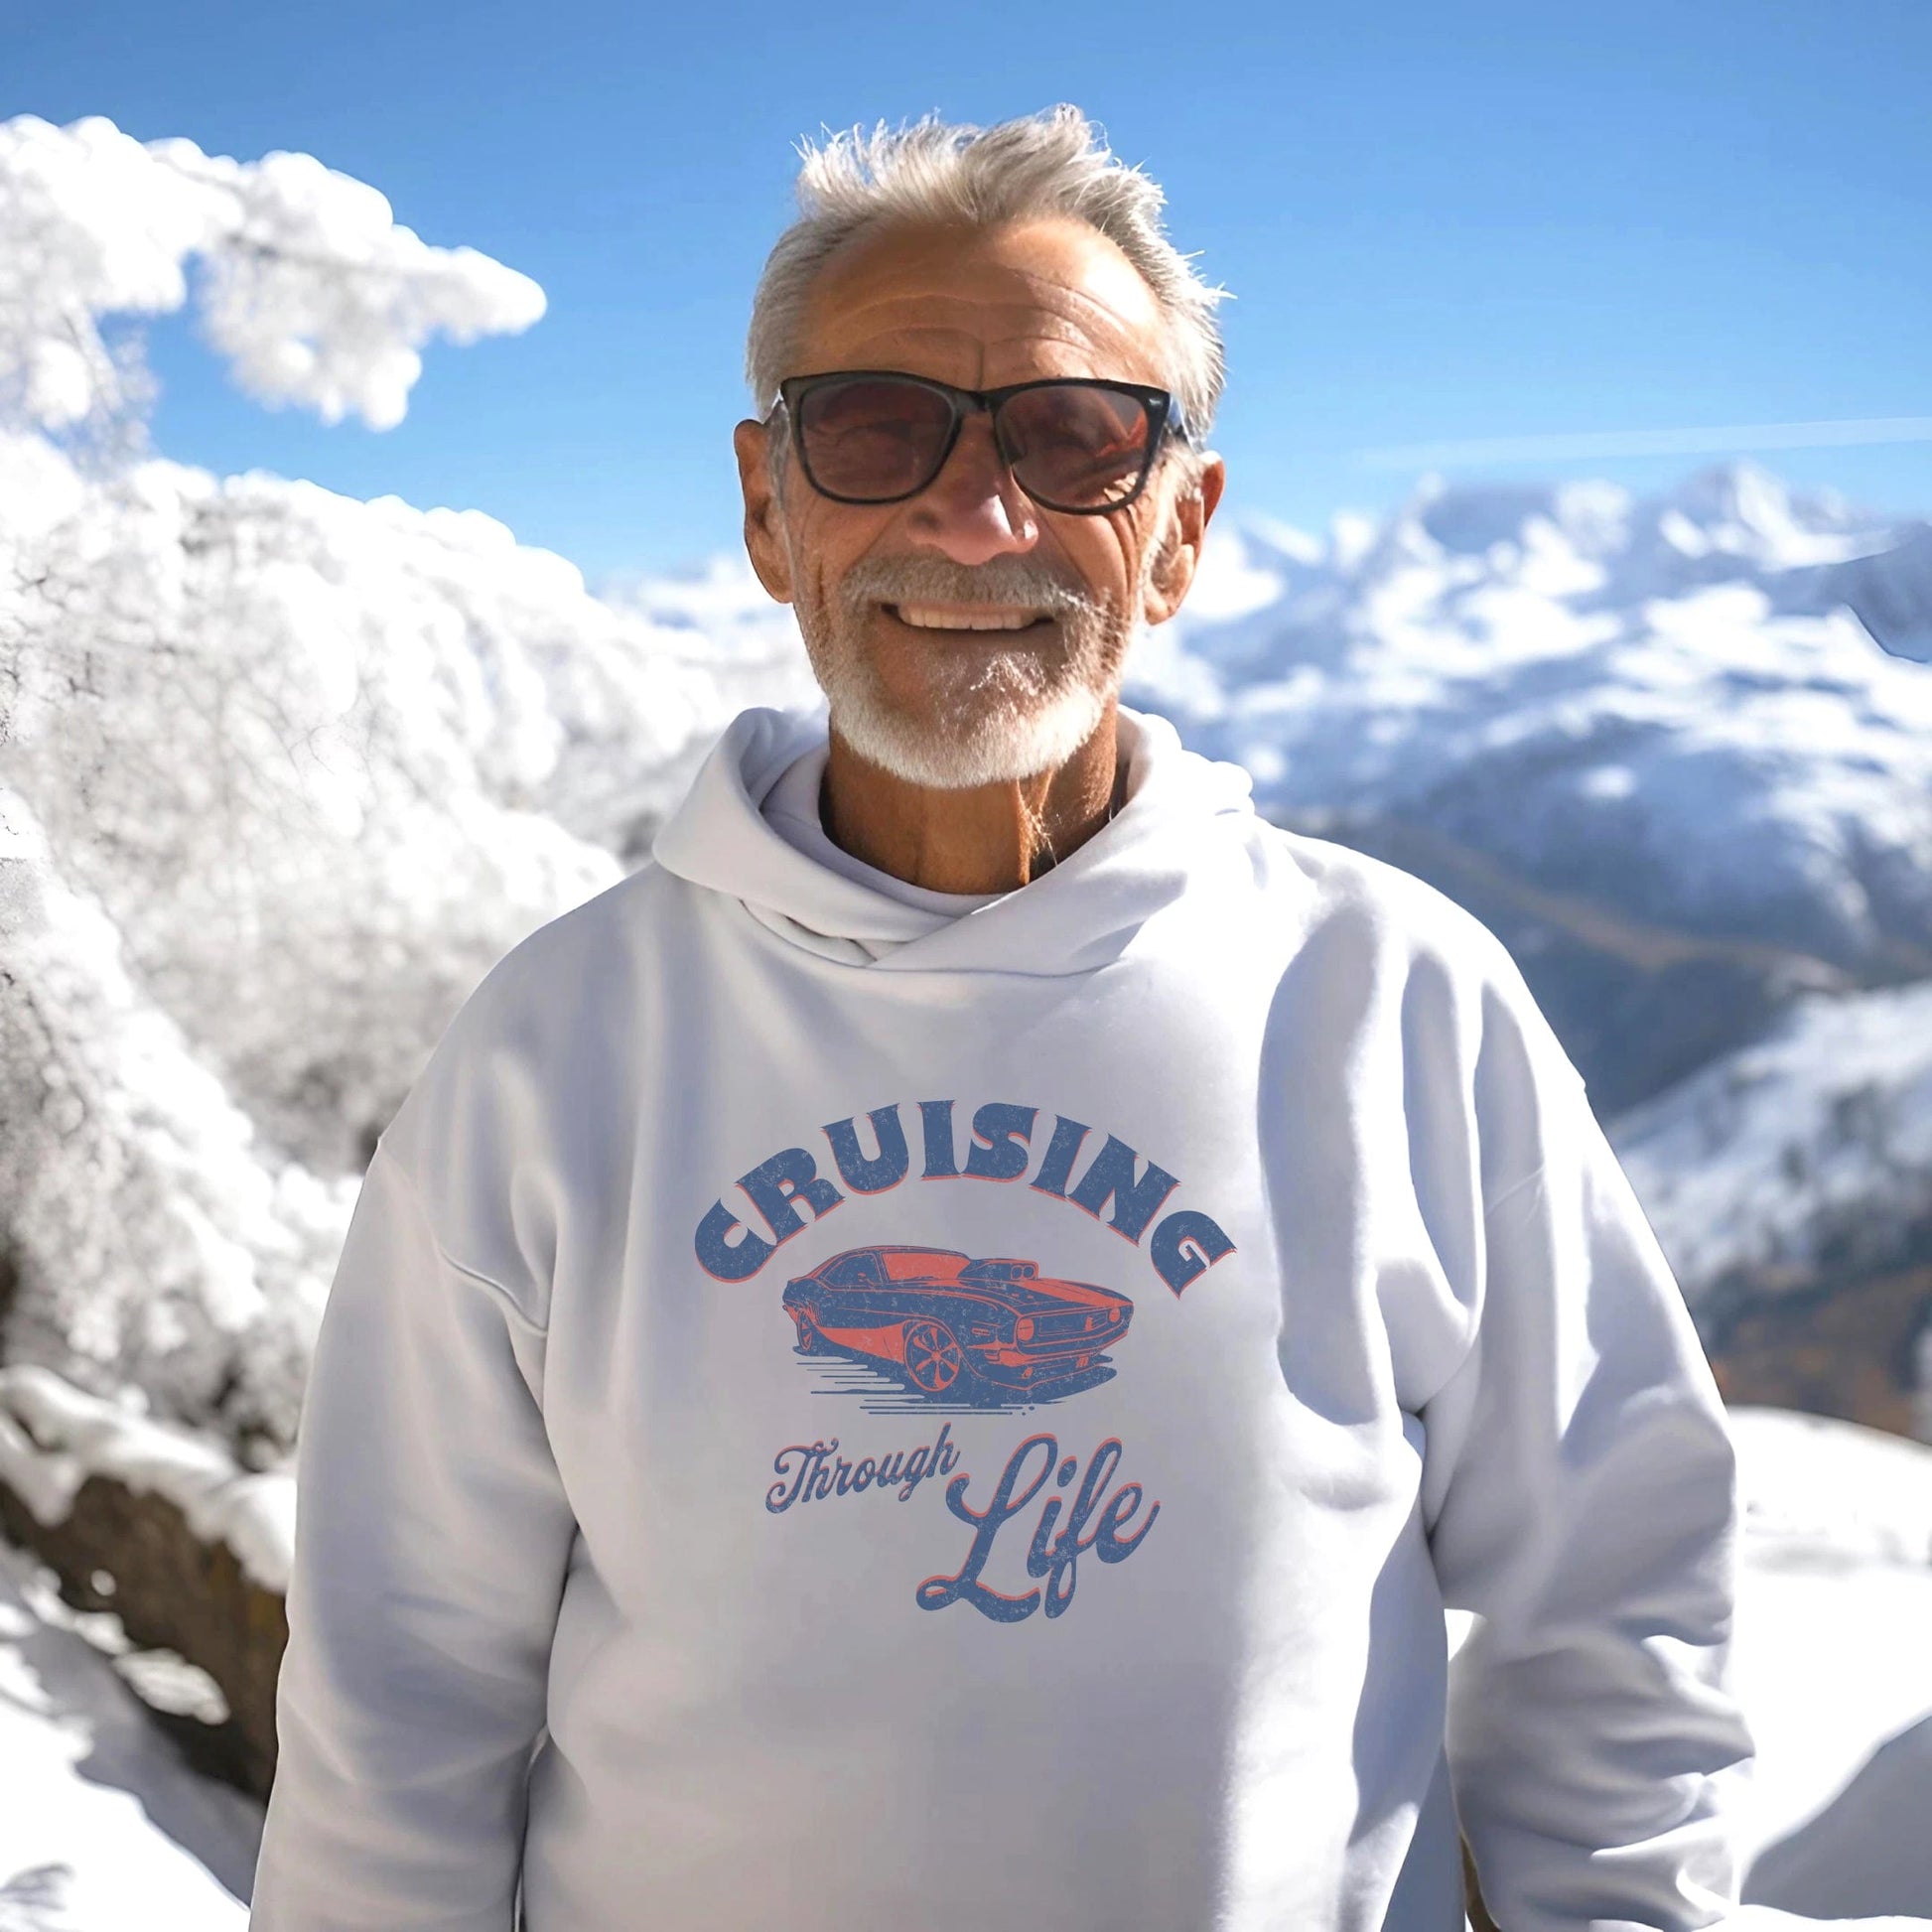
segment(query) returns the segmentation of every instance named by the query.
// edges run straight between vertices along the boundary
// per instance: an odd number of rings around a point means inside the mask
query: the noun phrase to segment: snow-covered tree
[[[573,567],[479,514],[355,500],[262,475],[224,480],[139,454],[139,437],[94,434],[138,422],[147,379],[114,318],[199,303],[205,331],[252,393],[385,426],[401,417],[426,340],[524,327],[543,310],[535,284],[473,251],[431,248],[396,222],[378,194],[300,155],[237,164],[180,142],[136,143],[101,120],[63,130],[29,119],[0,124],[0,899],[10,999],[0,1044],[0,1223],[15,1289],[0,1348],[268,1449],[291,1440],[306,1352],[355,1174],[449,1015],[489,965],[529,930],[619,878],[715,733],[742,703],[806,695],[793,633],[740,570],[600,602]]]
[[[116,353],[101,333],[102,320],[179,311],[194,292],[206,335],[248,392],[269,403],[300,402],[333,423],[352,412],[377,429],[401,422],[421,366],[420,347],[438,334],[458,342],[526,328],[544,314],[544,294],[534,281],[475,250],[434,248],[399,223],[381,193],[303,154],[273,153],[252,164],[206,155],[190,140],[138,142],[97,116],[64,128],[26,115],[0,124],[0,405],[42,430],[59,431],[128,410],[146,395],[138,362]]]

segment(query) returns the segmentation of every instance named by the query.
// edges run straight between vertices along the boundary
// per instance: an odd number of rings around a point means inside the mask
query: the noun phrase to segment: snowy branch
[[[205,153],[187,139],[140,143],[97,116],[63,128],[23,115],[0,124],[0,419],[57,432],[140,411],[150,384],[137,355],[102,333],[110,318],[173,313],[195,299],[207,336],[248,393],[269,404],[298,403],[334,423],[352,413],[377,430],[400,423],[422,367],[420,348],[438,335],[460,344],[527,328],[545,312],[538,284],[477,250],[434,248],[398,222],[381,193],[303,154],[276,152],[250,164]]]

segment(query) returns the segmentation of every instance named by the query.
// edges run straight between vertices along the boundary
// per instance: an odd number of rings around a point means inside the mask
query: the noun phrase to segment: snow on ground
[[[1617,1153],[1680,1279],[1694,1296],[1744,1273],[1766,1287],[1815,1283],[1822,1261],[1848,1276],[1895,1261],[1915,1232],[1932,1226],[1932,982],[1799,1003],[1765,1039],[1725,1055],[1657,1098],[1617,1118],[1612,1135]]]
[[[1839,1795],[1884,1742],[1932,1717],[1932,1449],[1842,1422],[1770,1410],[1740,1409],[1731,1414],[1746,1529],[1735,1655],[1739,1693],[1756,1731],[1761,1763],[1748,1813],[1750,1843],[1760,1848],[1798,1829]],[[1932,1838],[1919,1848],[1926,1888],[1918,1908],[1932,1916]],[[1932,1767],[1921,1763],[1925,1816],[1932,1820]]]
[[[240,1932],[259,1838],[261,1807],[239,1793],[193,1773],[102,1653],[79,1635],[32,1561],[0,1543],[0,1932]]]
[[[1758,1769],[1741,1817],[1745,1843],[1755,1851],[1745,1897],[1815,1915],[1932,1915],[1932,1449],[1848,1424],[1769,1410],[1742,1409],[1732,1415],[1746,1527],[1734,1650],[1737,1690],[1758,1740]]]

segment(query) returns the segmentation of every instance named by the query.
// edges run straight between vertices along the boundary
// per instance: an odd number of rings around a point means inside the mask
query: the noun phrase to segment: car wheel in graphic
[[[830,1345],[818,1329],[809,1313],[801,1310],[792,1312],[796,1330],[796,1352],[805,1355],[825,1355],[833,1352]]]
[[[920,1320],[908,1324],[903,1335],[904,1365],[907,1378],[921,1393],[934,1396],[955,1392],[963,1394],[972,1381],[962,1348],[947,1328],[935,1320]]]

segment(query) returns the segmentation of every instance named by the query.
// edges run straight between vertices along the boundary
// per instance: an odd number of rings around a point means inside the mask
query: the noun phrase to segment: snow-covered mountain
[[[1796,991],[1932,975],[1932,668],[1881,647],[1847,601],[1854,597],[1903,642],[1932,632],[1932,528],[1863,516],[1833,499],[1795,496],[1762,472],[1743,467],[1709,474],[1656,500],[1596,483],[1521,488],[1429,486],[1379,528],[1345,519],[1319,541],[1262,526],[1215,534],[1196,600],[1138,659],[1135,693],[1174,716],[1192,744],[1247,764],[1270,813],[1383,854],[1470,902],[1515,947],[1606,1108],[1624,1107],[1752,1034]]]
[[[1812,1279],[1824,1265],[1870,1273],[1905,1260],[1932,1237],[1932,982],[1841,998],[1807,998],[1763,1040],[1722,1058],[1667,1094],[1621,1117],[1615,1127],[1619,1156],[1677,1269],[1703,1296],[1743,1281],[1774,1291]]]

